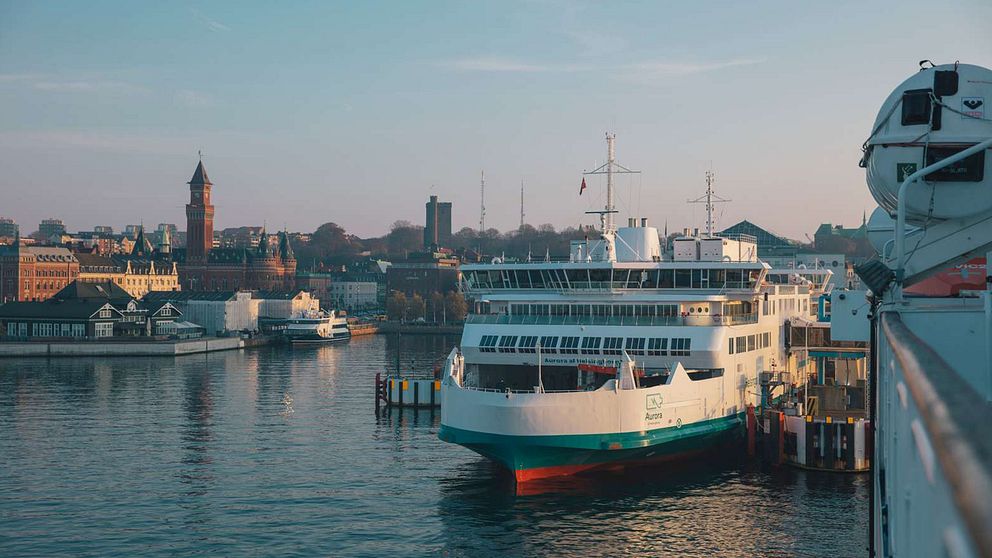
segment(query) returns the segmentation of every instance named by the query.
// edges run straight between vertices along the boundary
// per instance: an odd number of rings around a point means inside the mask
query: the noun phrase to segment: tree
[[[405,320],[408,303],[407,298],[404,293],[397,291],[392,292],[387,301],[387,317],[391,320]]]
[[[446,319],[454,321],[461,321],[465,319],[467,312],[467,304],[465,298],[461,293],[454,291],[449,291],[444,299]]]
[[[418,294],[416,293],[408,299],[406,317],[410,320],[415,320],[425,317],[426,307],[424,299]]]
[[[432,317],[432,321],[435,323],[439,323],[439,314],[443,314],[445,310],[445,297],[439,292],[436,291],[431,293],[428,300],[429,302],[429,311]]]
[[[423,227],[416,226],[407,221],[395,221],[391,227],[390,232],[386,235],[385,240],[386,249],[390,255],[403,256],[412,251],[418,251],[423,249]]]

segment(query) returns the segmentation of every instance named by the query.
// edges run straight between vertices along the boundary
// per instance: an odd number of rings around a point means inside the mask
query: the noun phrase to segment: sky
[[[0,0],[0,216],[15,219],[27,235],[43,217],[61,217],[70,230],[89,230],[95,225],[172,222],[184,229],[189,180],[200,152],[214,186],[215,228],[254,225],[308,232],[331,220],[361,237],[380,236],[398,219],[421,224],[429,194],[453,202],[453,228],[479,227],[480,171],[486,170],[486,227],[516,229],[520,218],[520,184],[524,183],[526,222],[561,227],[595,222],[583,212],[602,207],[606,181],[591,176],[585,194],[578,196],[581,175],[606,159],[605,131],[616,133],[618,161],[642,173],[617,178],[620,217],[637,216],[673,230],[706,225],[703,207],[686,202],[703,194],[706,170],[715,172],[717,194],[732,200],[717,207],[718,228],[746,219],[800,241],[823,221],[854,226],[875,206],[856,161],[882,100],[925,59],[992,66],[992,3],[987,0],[867,2],[586,2],[580,1],[398,2],[61,2]]]

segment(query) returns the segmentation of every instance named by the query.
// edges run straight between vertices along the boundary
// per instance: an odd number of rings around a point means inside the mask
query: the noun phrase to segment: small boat
[[[307,344],[326,343],[345,340],[351,337],[346,317],[338,315],[336,311],[319,311],[317,312],[305,312],[296,317],[289,320],[284,333],[293,344]]]

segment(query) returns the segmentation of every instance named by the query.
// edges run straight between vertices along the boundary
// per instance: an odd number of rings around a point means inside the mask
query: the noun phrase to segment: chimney
[[[642,217],[640,226],[643,228],[646,228],[647,226],[647,220],[649,219]]]

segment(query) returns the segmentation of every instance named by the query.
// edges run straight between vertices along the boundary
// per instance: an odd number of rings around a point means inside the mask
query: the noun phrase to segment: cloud
[[[193,90],[183,89],[176,92],[174,97],[177,104],[188,107],[200,107],[210,105],[213,100],[208,95]]]
[[[0,146],[8,150],[23,149],[32,149],[49,150],[55,148],[83,149],[102,152],[123,153],[158,154],[190,149],[188,139],[174,137],[166,137],[150,134],[96,130],[31,130],[0,132]]]
[[[633,77],[670,77],[701,73],[733,67],[764,63],[765,59],[751,58],[712,62],[648,61],[624,64],[604,65],[570,63],[566,64],[543,64],[501,57],[478,57],[459,59],[441,62],[440,66],[459,71],[503,73],[561,73],[594,72]]]
[[[143,87],[123,81],[99,79],[84,79],[78,78],[68,79],[52,74],[0,74],[0,85],[7,84],[32,88],[41,91],[60,93],[133,93],[147,91]]]
[[[232,31],[230,27],[204,15],[196,9],[190,9],[195,19],[212,31],[217,32],[227,32]]]
[[[766,59],[750,58],[748,59],[736,59],[718,62],[700,63],[671,62],[667,61],[653,62],[645,62],[626,65],[621,67],[624,70],[662,77],[669,76],[679,76],[706,72],[740,66],[745,66],[763,63]]]
[[[532,64],[516,61],[511,59],[495,57],[480,57],[476,58],[466,58],[443,62],[439,65],[458,70],[467,71],[492,72],[545,72],[553,70],[550,66]]]
[[[27,82],[44,78],[44,74],[0,74],[0,84],[5,83],[16,83]]]
[[[74,92],[109,92],[130,93],[143,91],[144,89],[138,86],[124,82],[116,81],[60,80],[40,80],[31,84],[36,89],[44,91],[73,93]]]

